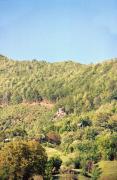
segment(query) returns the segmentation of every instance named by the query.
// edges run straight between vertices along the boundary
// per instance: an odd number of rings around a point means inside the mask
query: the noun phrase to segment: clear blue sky
[[[78,61],[82,63],[86,63],[95,62],[113,57],[117,57],[117,0],[0,0],[0,53],[12,58],[19,59],[32,59],[34,58],[42,60],[53,61],[60,61],[69,59]]]

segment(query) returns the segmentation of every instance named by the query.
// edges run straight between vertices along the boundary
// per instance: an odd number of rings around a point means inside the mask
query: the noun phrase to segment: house
[[[54,114],[54,119],[63,118],[66,114],[65,110],[63,109],[65,108],[59,108],[55,115]]]

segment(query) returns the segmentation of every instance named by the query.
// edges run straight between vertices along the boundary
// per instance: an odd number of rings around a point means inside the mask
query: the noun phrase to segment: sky
[[[14,59],[21,60],[28,59],[26,60],[35,59],[44,60],[52,62],[59,61],[68,60],[72,60],[77,61],[81,63],[93,63],[101,61],[105,59],[113,58],[117,57],[117,0],[0,0],[0,54],[7,56]]]

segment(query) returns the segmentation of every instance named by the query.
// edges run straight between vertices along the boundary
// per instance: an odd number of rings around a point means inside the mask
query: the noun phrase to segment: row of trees
[[[43,99],[39,92],[37,92],[39,91],[35,89],[28,87],[30,88],[26,87],[28,88],[24,88],[22,91],[24,92],[19,92],[17,91],[13,93],[9,92],[11,91],[6,92],[2,95],[1,95],[0,99],[0,103],[3,104],[7,104],[11,103],[14,104],[18,104],[24,102],[39,102],[43,100]]]

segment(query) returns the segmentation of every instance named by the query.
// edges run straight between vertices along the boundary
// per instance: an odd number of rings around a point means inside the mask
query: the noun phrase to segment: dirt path
[[[54,107],[54,103],[51,102],[47,100],[44,100],[40,102],[30,102],[32,103],[27,102],[23,102],[22,104],[28,106],[26,105],[33,106],[40,105],[45,107],[49,109],[52,109]]]
[[[54,103],[51,102],[46,100],[44,100],[39,103],[41,106],[44,106],[48,108],[48,109],[52,109],[54,107]]]

